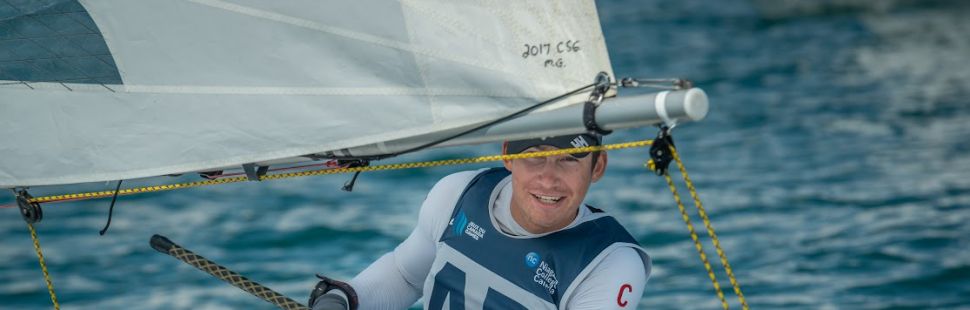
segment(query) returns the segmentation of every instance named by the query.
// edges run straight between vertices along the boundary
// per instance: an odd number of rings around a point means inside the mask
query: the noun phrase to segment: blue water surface
[[[673,134],[749,305],[757,309],[970,309],[970,128],[970,21],[970,6],[960,1],[649,1],[598,1],[599,14],[616,76],[689,77],[710,96],[711,110],[702,122],[681,124]],[[37,229],[62,309],[268,309],[272,306],[148,247],[149,237],[156,232],[302,302],[319,272],[347,280],[404,239],[412,229],[425,193],[441,176],[482,165],[364,173],[352,193],[339,191],[349,174],[231,185],[120,197],[109,232],[103,237],[96,234],[106,221],[108,200],[49,204]],[[589,202],[617,216],[653,256],[654,270],[638,309],[720,309],[720,303],[664,181],[643,168],[644,150],[612,151],[607,174],[589,193]],[[52,307],[28,233],[16,209],[0,209],[0,309],[42,309]],[[399,160],[428,160],[498,153],[498,144],[423,152]],[[695,213],[690,214],[732,308],[741,308]],[[607,139],[612,143],[653,137],[656,131],[650,128],[618,132]],[[97,184],[95,190],[113,189],[113,184]]]

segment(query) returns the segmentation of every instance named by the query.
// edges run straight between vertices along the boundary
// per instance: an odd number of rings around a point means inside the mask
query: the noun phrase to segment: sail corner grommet
[[[611,78],[607,72],[601,71],[596,75],[594,79],[594,83],[595,87],[594,92],[602,93],[605,94],[608,90],[612,84],[611,82]]]
[[[31,202],[32,196],[24,190],[19,190],[16,195],[16,201],[22,216],[28,224],[33,224],[41,221],[42,217],[43,217],[42,210],[39,204],[35,202]]]

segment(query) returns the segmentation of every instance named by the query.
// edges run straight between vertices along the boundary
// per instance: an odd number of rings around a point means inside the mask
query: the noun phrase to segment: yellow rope
[[[664,177],[672,194],[681,214],[682,218],[686,225],[690,234],[690,236],[712,283],[718,298],[721,302],[722,308],[726,310],[730,308],[726,300],[723,292],[716,278],[715,274],[699,240],[698,236],[687,212],[682,202],[672,179],[668,173],[664,173]],[[653,163],[651,162],[647,164],[652,171],[653,168]]]
[[[744,310],[750,309],[744,297],[744,296],[731,268],[726,255],[722,249],[711,222],[687,173],[686,169],[675,148],[671,145],[669,148],[673,157],[677,163],[679,169],[682,175],[696,207],[699,215],[702,219],[709,236],[714,246],[731,284]],[[723,298],[723,295],[715,280],[715,286],[722,301],[724,308],[727,309],[727,305]],[[678,205],[679,204],[685,220],[687,220],[686,213],[683,213],[683,206],[677,196]],[[693,227],[688,222],[692,235],[696,243],[696,235],[693,231]],[[701,251],[702,260],[706,263],[706,259],[699,245],[697,245],[698,251]],[[672,183],[667,175],[668,182],[674,190]],[[714,278],[713,273],[711,275],[712,281]],[[706,266],[710,270],[710,267]]]
[[[434,167],[450,165],[468,164],[517,159],[612,150],[648,146],[652,145],[653,140],[636,141],[596,146],[562,149],[548,151],[514,154],[485,156],[472,158],[417,162],[380,165],[348,168],[338,168],[264,175],[259,180],[275,180],[299,177],[345,173]],[[694,187],[679,156],[674,147],[670,145],[670,150],[677,163],[686,184],[719,256],[743,309],[747,310],[748,306],[714,231],[711,223],[701,203]],[[711,280],[724,309],[728,309],[728,304],[726,300],[693,226],[670,176],[665,172],[664,176],[687,226],[695,246]],[[220,179],[162,185],[139,187],[120,190],[116,195],[127,195],[140,193],[155,192],[248,181],[248,177],[241,176]],[[36,197],[29,202],[43,203],[52,201],[85,199],[109,197],[115,195],[115,191],[100,191]],[[33,225],[28,224],[55,309],[59,308]],[[652,160],[648,165],[650,169],[654,169]]]
[[[299,177],[358,172],[434,167],[450,165],[467,164],[535,157],[539,157],[598,151],[603,151],[650,146],[653,140],[641,140],[629,142],[604,145],[515,154],[486,156],[471,158],[391,164],[348,168],[338,168],[265,175],[261,176],[259,180],[275,180]],[[222,184],[242,182],[249,180],[244,176],[220,179],[142,187],[123,189],[118,191],[118,195],[127,195],[140,193],[155,192]],[[64,200],[75,200],[110,197],[116,193],[113,191],[100,191],[35,197],[29,202],[41,203]]]
[[[52,302],[55,310],[59,310],[59,304],[56,297],[53,286],[40,246],[38,237],[34,228],[32,224],[28,223],[27,225],[29,229],[38,258],[40,266],[42,270],[47,286],[50,296]]]

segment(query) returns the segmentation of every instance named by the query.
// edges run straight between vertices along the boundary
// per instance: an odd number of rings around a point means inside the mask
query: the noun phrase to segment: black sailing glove
[[[310,294],[308,305],[314,310],[343,310],[348,309],[353,310],[357,310],[358,304],[358,299],[356,293],[352,287],[347,283],[331,279],[327,277],[317,274],[316,276],[321,279]],[[336,294],[325,294],[328,292],[335,289],[339,290],[346,295],[346,299]]]

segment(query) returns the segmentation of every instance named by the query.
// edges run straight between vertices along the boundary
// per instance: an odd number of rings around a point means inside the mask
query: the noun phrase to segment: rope
[[[260,176],[259,180],[279,180],[300,177],[346,173],[433,167],[452,165],[481,163],[506,160],[591,152],[650,146],[653,140],[641,140],[629,142],[604,145],[515,154],[485,156],[470,158],[391,164],[344,168],[331,168],[315,170],[267,175]],[[248,181],[247,177],[243,176],[200,181],[122,189],[118,191],[107,191],[87,192],[35,197],[29,200],[31,202],[42,203],[79,200],[110,197],[114,195],[128,195],[142,193],[166,191],[180,189],[241,182]]]
[[[672,179],[668,173],[664,173],[664,177],[672,194],[690,234],[690,236],[712,283],[723,309],[728,310],[729,306],[726,300],[723,292],[716,278],[716,276],[704,251],[694,227],[690,220],[689,216],[682,202]]]
[[[671,145],[669,148],[677,164],[696,207],[699,215],[702,219],[709,236],[710,237],[735,293],[741,303],[742,309],[746,310],[750,309],[741,290],[740,285],[737,281],[731,268],[726,255],[721,247],[715,231],[707,214],[703,207],[696,190],[687,173],[686,169],[675,148]],[[701,254],[702,260],[705,260],[705,265],[710,273],[710,268],[706,262],[706,258],[696,240],[696,235],[693,231],[679,198],[675,193],[675,198],[678,202],[683,216],[689,227],[698,250]],[[710,275],[721,299],[724,309],[728,309],[722,293],[712,273]],[[671,186],[671,190],[675,190],[669,176],[667,176],[668,182]]]
[[[471,158],[416,162],[344,168],[333,168],[259,176],[259,180],[279,180],[300,177],[346,173],[423,168],[453,165],[482,163],[496,161],[602,151],[651,146],[654,140],[642,140],[636,141],[594,146],[525,153],[484,156]],[[248,181],[248,177],[240,176],[210,180],[131,188],[118,191],[87,192],[30,198],[30,202],[40,203],[108,197],[114,195],[127,195],[140,193],[155,192]],[[682,161],[674,147],[670,144],[669,148],[676,162],[700,216],[736,294],[744,310],[750,309],[721,246],[708,216],[701,203],[696,190],[687,173]],[[696,232],[675,185],[668,172],[664,177],[677,205],[697,251],[703,263],[723,308],[727,310],[729,306]],[[28,224],[55,310],[59,307],[34,228]],[[650,160],[648,167],[654,170],[654,164]]]
[[[308,307],[297,302],[292,299],[270,289],[218,264],[181,247],[173,247],[168,254],[188,264],[193,266],[247,292],[283,309],[291,310],[308,310]]]
[[[31,236],[36,253],[38,257],[39,263],[43,273],[50,296],[52,302],[55,310],[59,310],[59,303],[58,303],[50,275],[49,275],[39,242],[39,239],[36,233],[35,229],[32,224],[28,223],[27,225]]]

